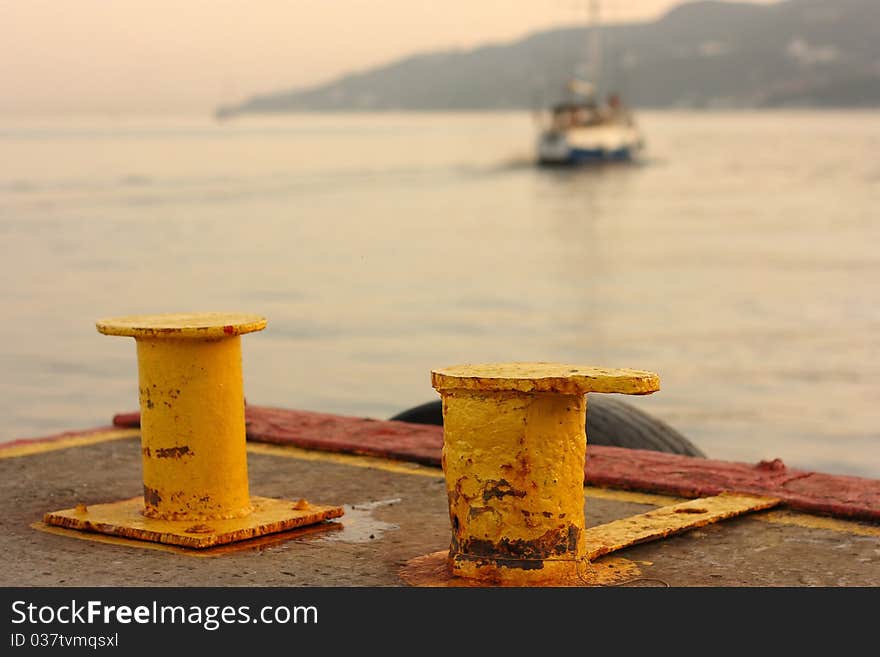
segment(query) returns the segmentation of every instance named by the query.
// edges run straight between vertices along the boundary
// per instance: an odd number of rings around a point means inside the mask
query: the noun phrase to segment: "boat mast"
[[[594,88],[594,96],[597,103],[600,97],[601,58],[602,54],[601,34],[599,22],[600,18],[600,5],[599,0],[589,0],[589,7],[590,27],[589,31],[590,37],[589,48],[590,46],[590,81]]]

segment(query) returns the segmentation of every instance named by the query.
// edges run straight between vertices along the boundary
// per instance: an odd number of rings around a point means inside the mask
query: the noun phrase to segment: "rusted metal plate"
[[[200,549],[285,531],[343,516],[343,507],[312,505],[303,501],[296,502],[271,498],[251,497],[253,512],[241,518],[203,520],[205,521],[149,519],[143,515],[144,501],[141,496],[108,504],[85,505],[46,514],[43,519],[46,524],[92,532]]]
[[[787,468],[779,459],[752,464],[703,459],[658,452],[587,444],[585,484],[659,493],[691,498],[716,495],[727,490],[777,498],[784,504],[795,509],[847,518],[880,520],[880,480],[840,475],[830,475]],[[252,441],[294,445],[310,449],[371,455],[439,466],[443,439],[442,427],[255,406],[246,409],[248,439]],[[115,426],[138,426],[138,413],[126,413],[114,417]]]
[[[778,499],[747,495],[724,493],[717,496],[701,498],[661,508],[587,529],[584,534],[587,545],[587,558],[591,560],[601,556],[636,544],[669,536],[698,527],[755,511],[772,508],[780,503]]]
[[[49,525],[41,521],[31,523],[29,527],[44,533],[67,538],[86,540],[104,545],[125,547],[134,549],[155,551],[185,556],[192,558],[215,558],[233,554],[244,554],[260,552],[270,548],[280,546],[292,540],[302,540],[309,537],[322,538],[345,530],[342,523],[334,520],[330,520],[253,538],[196,549],[177,545],[127,538],[123,536],[88,532],[56,525]]]

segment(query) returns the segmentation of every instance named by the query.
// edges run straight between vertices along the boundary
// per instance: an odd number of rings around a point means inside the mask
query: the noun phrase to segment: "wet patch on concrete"
[[[374,515],[375,510],[382,507],[393,506],[402,502],[401,498],[393,498],[343,506],[345,515],[340,519],[332,521],[328,524],[338,524],[341,529],[309,539],[314,542],[331,542],[364,543],[381,539],[384,533],[400,529],[398,525],[377,519]]]

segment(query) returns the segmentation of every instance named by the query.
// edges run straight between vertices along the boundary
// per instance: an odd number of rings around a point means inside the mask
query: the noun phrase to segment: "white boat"
[[[601,70],[601,48],[598,21],[598,0],[593,0],[591,4],[590,63],[592,82],[572,79],[568,84],[567,99],[550,108],[548,121],[545,114],[537,143],[537,160],[539,164],[567,166],[633,160],[644,147],[644,138],[629,110],[625,107],[617,94],[610,94],[604,104],[599,102],[599,82]]]
[[[644,147],[644,138],[629,112],[622,105],[616,96],[612,96],[604,107],[600,107],[590,98],[559,103],[550,110],[550,122],[540,133],[537,146],[537,158],[540,165],[564,165],[564,166],[633,160]]]

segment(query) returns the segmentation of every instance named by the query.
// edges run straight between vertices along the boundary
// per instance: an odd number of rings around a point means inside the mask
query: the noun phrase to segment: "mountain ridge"
[[[727,107],[736,108],[794,106],[880,107],[880,2],[873,0],[790,0],[768,5],[702,0],[680,4],[652,22],[602,25],[604,91],[620,91],[630,105],[657,108],[682,107]],[[557,99],[569,79],[582,72],[588,27],[573,26],[535,32],[520,39],[467,49],[417,53],[383,65],[345,74],[326,83],[253,96],[239,105],[218,108],[218,115],[304,111],[390,111],[534,109]]]

